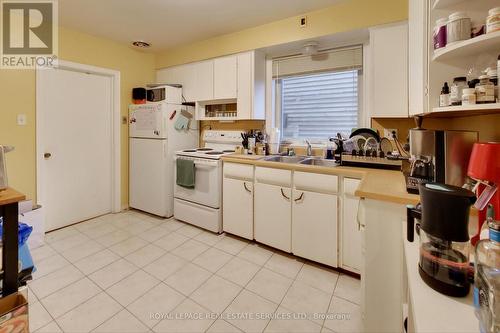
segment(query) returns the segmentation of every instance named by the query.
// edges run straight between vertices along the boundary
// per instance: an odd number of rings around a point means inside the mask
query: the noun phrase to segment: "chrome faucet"
[[[306,151],[307,156],[311,156],[313,155],[312,152],[312,146],[309,140],[305,140],[305,142],[307,145],[307,153]]]

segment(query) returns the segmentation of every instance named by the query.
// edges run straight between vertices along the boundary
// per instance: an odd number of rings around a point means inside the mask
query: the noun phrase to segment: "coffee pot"
[[[416,229],[420,239],[419,274],[426,284],[437,291],[446,295],[458,297],[465,297],[469,292],[470,287],[469,278],[470,273],[469,256],[470,248],[468,227],[470,208],[476,200],[475,194],[467,189],[438,183],[419,184],[420,204],[416,206],[407,206],[407,238],[409,242],[414,242],[414,230]],[[415,219],[419,220],[415,229]]]

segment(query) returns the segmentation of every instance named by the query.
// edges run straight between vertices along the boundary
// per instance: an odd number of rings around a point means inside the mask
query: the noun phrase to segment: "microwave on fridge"
[[[151,86],[146,89],[146,96],[147,102],[164,102],[170,104],[182,104],[182,88],[179,86],[167,85],[159,86]]]

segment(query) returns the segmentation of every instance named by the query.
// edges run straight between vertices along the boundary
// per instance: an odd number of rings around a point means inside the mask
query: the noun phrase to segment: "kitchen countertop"
[[[6,205],[18,202],[25,200],[25,195],[21,193],[20,193],[15,190],[11,188],[8,188],[4,191],[0,191],[0,205]]]
[[[445,333],[448,332],[479,332],[479,323],[474,312],[472,287],[467,297],[461,298],[449,297],[438,292],[429,287],[421,278],[418,272],[419,250],[419,243],[417,238],[411,243],[406,240],[406,225],[403,229],[404,252],[408,279],[408,286],[410,293],[410,314],[415,332],[426,332],[430,333],[441,332]]]
[[[251,155],[238,155],[234,154],[222,157],[223,162],[227,162],[243,164],[251,164],[255,166],[290,170],[343,176],[353,178],[361,179],[361,182],[355,194],[356,196],[371,199],[401,204],[410,204],[415,205],[420,201],[418,195],[411,194],[407,193],[404,175],[399,171],[350,167],[343,166],[333,167],[328,167],[308,165],[293,163],[282,163],[278,162],[264,161],[265,156]]]

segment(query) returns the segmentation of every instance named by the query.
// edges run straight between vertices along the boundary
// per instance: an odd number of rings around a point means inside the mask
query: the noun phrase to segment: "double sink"
[[[309,165],[327,167],[335,167],[339,165],[333,160],[329,160],[322,158],[315,157],[299,156],[271,156],[273,157],[268,157],[264,159],[264,161],[275,162],[285,163],[292,164],[296,164]]]

